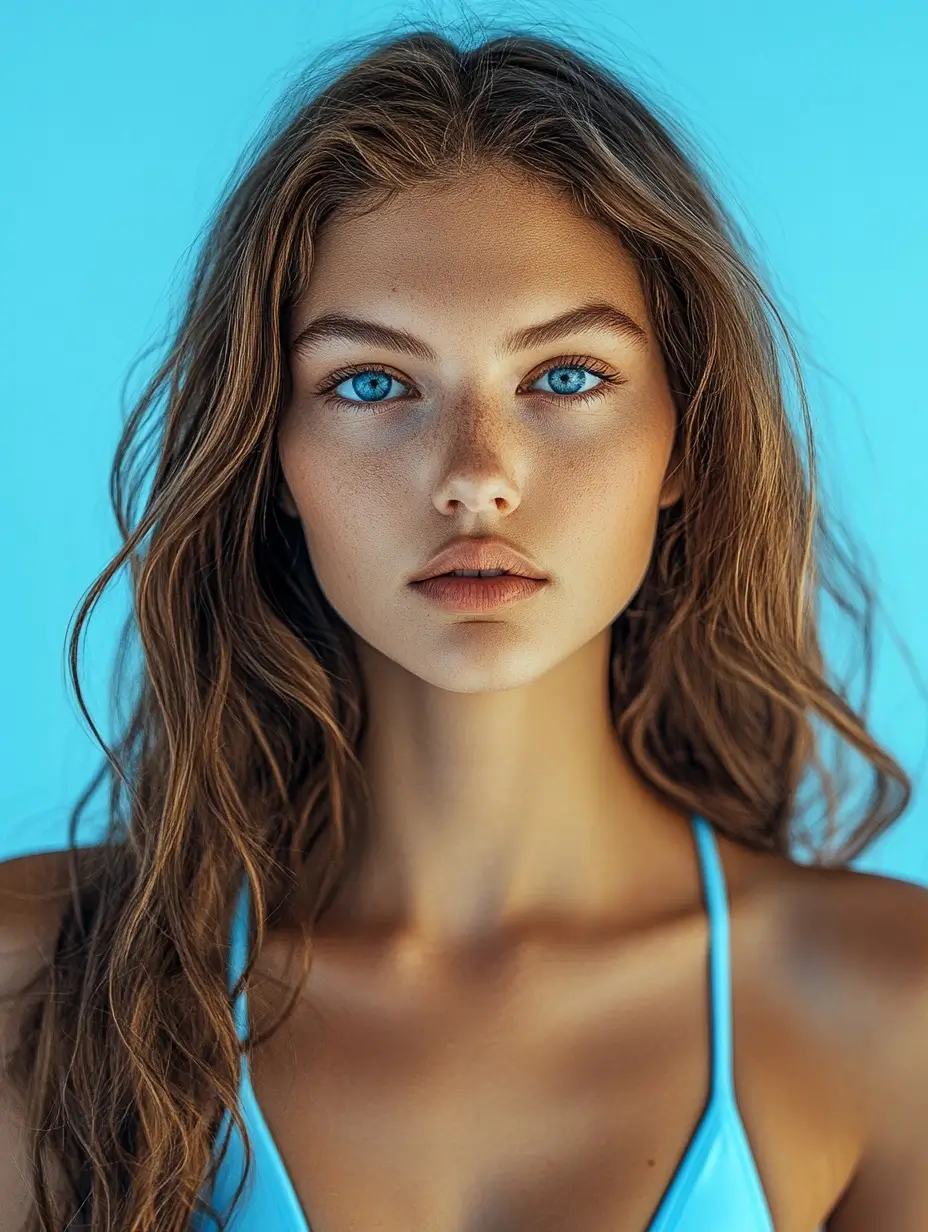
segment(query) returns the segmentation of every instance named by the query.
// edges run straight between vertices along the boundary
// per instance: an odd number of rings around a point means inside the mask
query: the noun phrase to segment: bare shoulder
[[[0,862],[0,1029],[0,1044],[4,1052],[16,1021],[19,993],[27,990],[36,976],[50,962],[60,930],[64,911],[71,900],[71,851],[65,849],[33,854]],[[79,847],[77,875],[81,882],[92,879],[107,849],[102,846]]]
[[[928,888],[910,881],[851,869],[819,869],[782,861],[767,861],[771,964],[809,1031],[839,1060],[867,1132],[857,1169],[825,1225],[827,1232],[913,1232],[924,1228],[928,1194],[925,1143],[928,1138]]]
[[[33,922],[39,918],[51,899],[60,899],[69,885],[68,850],[55,850],[0,861],[0,924],[23,922],[27,918]]]
[[[52,851],[0,862],[0,993],[6,996],[23,985],[45,959],[57,936],[62,914],[70,893],[67,851]]]
[[[69,854],[67,850],[40,853],[0,862],[0,995],[7,997],[25,985],[48,959],[56,941],[64,909],[70,898]],[[5,1021],[9,1020],[10,1009],[4,1004],[0,1009]]]
[[[880,1100],[887,1083],[879,1065],[894,1066],[912,1043],[912,1023],[917,1023],[928,1041],[925,1016],[928,1001],[928,887],[907,880],[846,868],[822,868],[800,864],[787,858],[748,850],[724,838],[720,842],[733,913],[742,903],[758,926],[750,934],[752,946],[760,946],[764,956],[759,965],[779,998],[788,997],[799,1021],[832,1052],[840,1050],[852,1071],[860,1070],[862,1086],[872,1085],[872,1099]]]
[[[44,968],[55,946],[63,911],[70,894],[68,851],[53,851],[0,862],[0,1062],[5,1062],[21,1026],[23,1001],[20,995]],[[31,1198],[29,1143],[23,1127],[23,1111],[18,1094],[10,1090],[4,1076],[0,1075],[0,1194],[0,1232],[19,1232],[26,1218]]]
[[[724,838],[720,840],[730,893],[756,899],[769,923],[769,932],[779,966],[791,975],[796,992],[821,990],[822,979],[836,992],[838,985],[846,986],[847,995],[865,991],[870,994],[870,1004],[892,1012],[907,1003],[909,996],[922,997],[928,982],[928,888],[912,881],[846,868],[821,868],[803,865],[787,858],[748,850]]]
[[[846,1011],[845,1027],[849,1033],[863,1024],[864,1014],[851,1012],[863,997],[872,1014],[882,1016],[882,1027],[888,1031],[928,994],[928,888],[910,881],[851,869],[821,869],[795,865],[782,876],[780,909],[777,913],[782,957],[800,988],[807,987],[811,993],[822,992],[822,980],[835,998],[831,1008]]]
[[[841,1037],[858,1074],[860,1098],[867,1114],[868,1137],[860,1165],[828,1222],[828,1232],[861,1232],[878,1227],[884,1232],[912,1232],[924,1228],[928,1199],[928,1173],[925,1144],[928,1139],[928,889],[915,883],[877,875],[850,872],[835,879],[837,901],[832,912],[836,934],[844,930],[845,944],[834,946],[840,973],[833,986],[841,990]]]

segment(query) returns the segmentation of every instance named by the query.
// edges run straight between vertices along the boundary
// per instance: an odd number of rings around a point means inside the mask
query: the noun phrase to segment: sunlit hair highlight
[[[847,864],[901,815],[912,796],[908,774],[872,736],[843,682],[830,680],[818,638],[819,600],[829,594],[860,633],[869,694],[874,593],[821,514],[809,409],[796,349],[745,242],[710,185],[681,127],[604,66],[550,36],[511,30],[470,46],[429,27],[330,47],[287,92],[233,176],[202,240],[183,310],[165,357],[128,417],[114,462],[110,492],[124,544],[87,594],[70,633],[70,669],[79,702],[108,759],[75,808],[70,825],[72,894],[49,965],[36,983],[8,1069],[34,1131],[35,1208],[24,1232],[184,1232],[208,1189],[225,1143],[215,1141],[226,1108],[244,1133],[236,1101],[242,1060],[227,981],[227,944],[237,888],[246,877],[256,915],[245,982],[271,916],[304,932],[310,966],[313,929],[362,846],[370,805],[358,756],[367,710],[352,634],[318,588],[298,521],[285,517],[274,497],[281,477],[275,431],[292,390],[287,351],[289,323],[312,278],[314,245],[326,223],[370,211],[411,187],[448,185],[486,166],[512,177],[513,189],[539,183],[611,231],[635,260],[677,408],[684,483],[682,500],[659,514],[655,552],[641,589],[613,625],[610,697],[616,730],[634,766],[671,804],[705,815],[719,831],[754,849],[788,855],[806,848],[818,864]],[[101,595],[128,565],[133,603],[113,688],[131,702],[109,748],[85,708],[79,678],[82,631]],[[841,776],[823,764],[819,731],[826,728],[869,763],[874,785],[864,817],[847,827]],[[78,849],[76,823],[102,785],[109,784],[106,842]],[[801,809],[799,788],[810,771],[820,779],[825,810]],[[787,412],[788,376],[794,379],[807,456]],[[284,1010],[264,1040],[293,1012],[297,987]]]

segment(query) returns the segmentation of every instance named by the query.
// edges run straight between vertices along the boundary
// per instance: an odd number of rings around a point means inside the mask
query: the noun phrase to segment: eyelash
[[[591,372],[605,382],[589,390],[574,394],[543,394],[538,395],[559,402],[590,402],[608,393],[611,388],[625,383],[625,378],[607,368],[602,362],[587,356],[572,356],[551,361],[527,383],[532,384],[551,371],[560,368],[580,368]],[[365,409],[404,401],[405,397],[385,399],[364,403],[329,393],[352,376],[374,372],[381,373],[405,385],[410,384],[386,366],[375,363],[344,368],[332,373],[327,385],[318,391],[319,396],[331,395],[324,398],[326,403],[338,406],[346,406],[356,410]]]

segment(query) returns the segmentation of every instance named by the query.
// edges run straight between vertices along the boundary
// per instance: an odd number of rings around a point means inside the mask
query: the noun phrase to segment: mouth
[[[507,570],[456,570],[434,575],[432,577],[456,577],[476,579],[514,576]]]
[[[410,577],[409,582],[418,583],[442,577],[487,579],[511,577],[541,580],[545,576],[531,559],[506,541],[494,536],[478,538],[461,536],[436,553],[421,572]]]
[[[525,577],[509,571],[482,571],[468,570],[435,575],[412,583],[413,589],[425,599],[452,612],[482,614],[520,602],[540,593],[547,584],[547,580]]]

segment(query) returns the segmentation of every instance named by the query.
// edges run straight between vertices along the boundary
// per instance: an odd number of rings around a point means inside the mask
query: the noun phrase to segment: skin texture
[[[538,189],[488,173],[438,193],[412,192],[366,218],[329,226],[319,239],[309,298],[294,313],[293,336],[322,312],[353,313],[417,335],[436,352],[431,362],[370,344],[333,340],[292,358],[294,395],[280,426],[283,509],[301,520],[320,585],[357,637],[371,717],[362,755],[377,816],[373,847],[316,932],[312,969],[289,1025],[253,1050],[252,1077],[259,1104],[313,1228],[344,1228],[644,1232],[684,1153],[709,1093],[708,928],[689,818],[661,803],[626,763],[610,727],[606,688],[610,623],[634,595],[653,549],[658,508],[676,500],[673,405],[634,267],[615,239]],[[928,894],[919,886],[849,870],[811,869],[716,838],[730,907],[732,1018],[736,1100],[778,1232],[923,1232],[928,1201]],[[531,601],[481,617],[448,614],[407,591],[406,579],[459,533],[507,536],[552,578]],[[54,944],[68,880],[64,852],[0,864],[0,987],[8,991]],[[613,302],[647,331],[647,349],[608,331],[586,332],[500,359],[496,349],[504,334],[591,301]],[[25,1215],[28,1136],[0,1090],[0,1232],[18,1230]],[[276,1020],[291,974],[295,939],[268,929],[248,996],[254,1034]],[[543,371],[583,358],[595,360],[624,380],[588,405],[555,391]],[[318,390],[347,365],[384,364],[398,383],[380,403],[338,384],[358,409],[328,405]],[[32,882],[48,890],[46,903],[23,906],[21,890]]]
[[[610,624],[636,594],[653,551],[658,511],[680,498],[675,409],[634,264],[615,237],[540,188],[490,170],[457,184],[405,193],[366,217],[329,224],[318,238],[309,294],[293,313],[291,340],[322,313],[346,313],[411,333],[435,352],[430,360],[383,345],[330,338],[292,352],[293,396],[280,424],[281,508],[301,521],[320,587],[356,636],[371,719],[361,752],[376,816],[370,848],[317,930],[313,972],[291,1030],[255,1053],[254,1088],[306,1209],[319,1226],[491,1226],[493,1218],[468,1222],[489,1186],[498,1185],[497,1226],[646,1228],[707,1100],[709,1036],[705,997],[707,924],[689,816],[663,803],[627,762],[611,728],[607,689]],[[921,1163],[928,1122],[928,897],[920,887],[846,870],[813,870],[717,838],[730,903],[736,1096],[778,1232],[916,1231],[928,1203]],[[451,537],[499,533],[532,558],[551,583],[530,601],[481,616],[445,613],[410,591],[406,583]],[[648,345],[597,327],[503,357],[503,336],[589,302],[613,303],[644,329]],[[591,359],[622,379],[591,403],[557,392],[545,371]],[[252,1006],[259,1024],[293,948],[270,933]],[[380,364],[394,381],[380,400],[357,376]],[[537,1159],[562,1165],[542,1184]],[[579,1122],[563,1087],[587,1109]],[[563,1151],[584,1125],[572,1162]]]
[[[390,922],[408,954],[466,947],[542,916],[589,920],[639,909],[648,894],[647,869],[675,849],[692,847],[686,816],[663,805],[628,765],[612,731],[607,701],[609,626],[636,593],[653,551],[658,510],[681,497],[674,447],[676,414],[633,262],[611,234],[569,209],[561,199],[493,171],[441,190],[410,192],[364,218],[329,225],[319,239],[309,295],[293,314],[292,337],[323,312],[343,312],[409,331],[437,352],[434,363],[370,343],[328,339],[292,355],[293,398],[280,427],[283,509],[300,518],[320,586],[355,634],[369,691],[370,727],[362,754],[378,819],[368,866],[340,899],[333,920]],[[552,580],[536,598],[480,616],[445,612],[410,591],[406,581],[449,539],[460,534],[504,536],[529,555]],[[504,335],[588,302],[609,302],[629,314],[649,334],[647,347],[600,326],[501,359],[496,351]],[[624,381],[612,387],[590,372],[581,389],[605,388],[604,398],[584,403],[557,390],[543,370],[591,357]],[[341,366],[382,363],[396,379],[381,402],[346,377],[337,388],[354,406],[331,406],[319,392]]]

